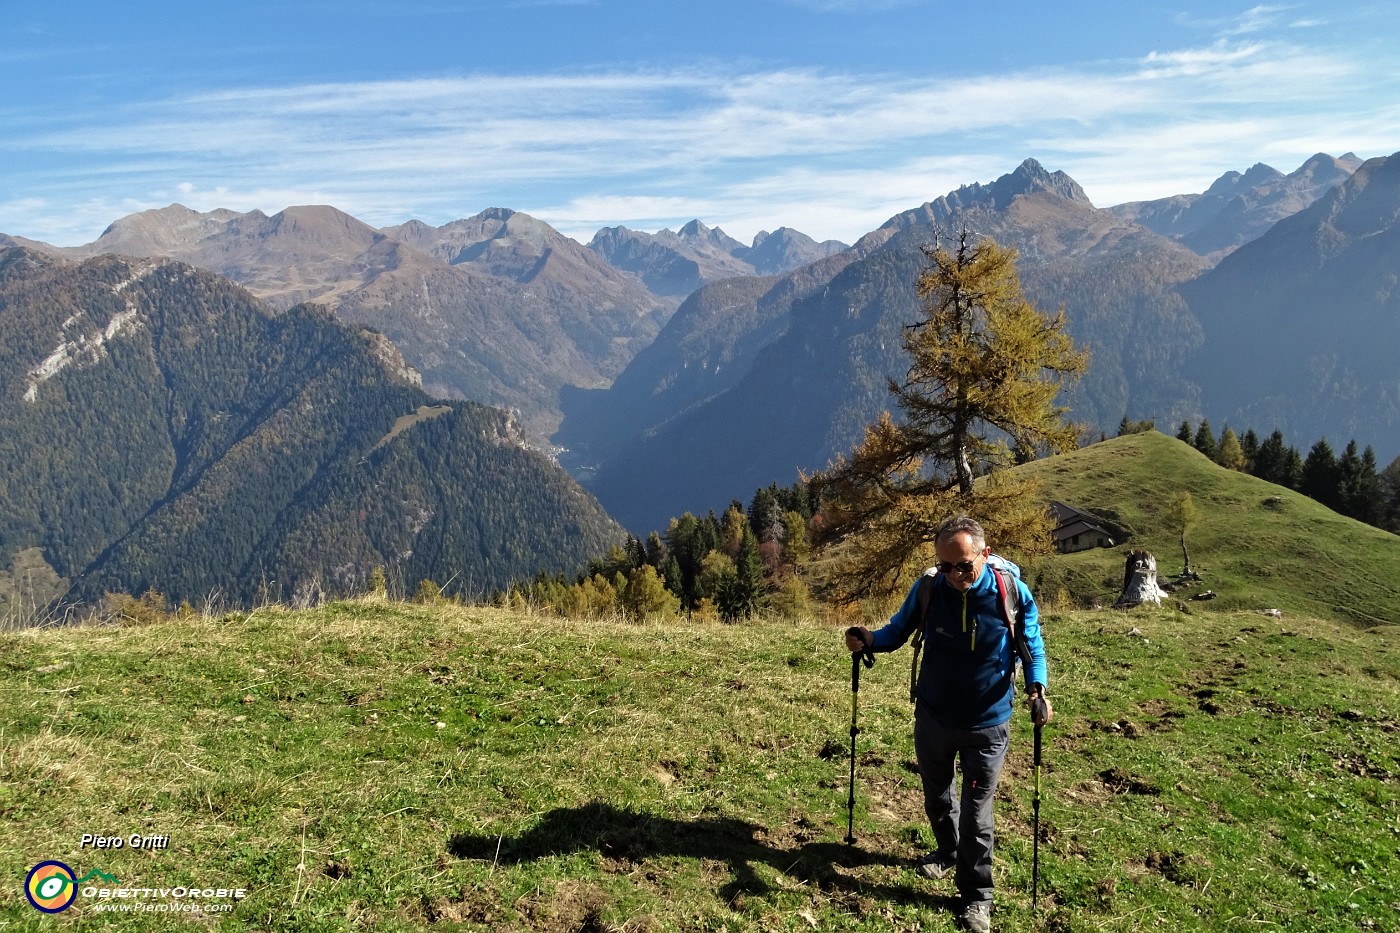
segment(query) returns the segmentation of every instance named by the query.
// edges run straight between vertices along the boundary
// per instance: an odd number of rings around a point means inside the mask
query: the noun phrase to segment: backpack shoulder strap
[[[1013,576],[1007,571],[993,566],[993,572],[997,584],[1004,619],[1013,634],[1017,631],[1020,615],[1020,595]]]
[[[1021,660],[1025,674],[1029,676],[1032,664],[1032,658],[1029,646],[1025,639],[1023,627],[1022,606],[1019,587],[1013,574],[1009,571],[994,567],[993,570],[999,592],[1003,615],[1009,630],[1009,635]]]
[[[919,668],[919,657],[925,632],[927,614],[938,575],[926,573],[918,580],[915,599],[918,620],[912,642],[912,651],[910,681],[910,703],[917,702],[917,683]]]
[[[916,594],[916,603],[919,614],[919,624],[916,635],[921,636],[923,632],[927,610],[932,598],[933,587],[936,583],[939,575],[935,573],[926,573],[920,577]]]

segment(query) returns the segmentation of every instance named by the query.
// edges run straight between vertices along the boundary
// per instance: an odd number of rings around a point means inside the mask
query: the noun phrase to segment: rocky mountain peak
[[[1190,196],[1194,197],[1201,197],[1214,199],[1231,197],[1239,188],[1243,176],[1240,172],[1231,170],[1224,173],[1213,182],[1201,196]]]
[[[378,232],[353,216],[327,205],[290,206],[269,219],[264,226],[264,236],[289,236],[310,242],[321,242],[346,238],[367,242],[381,236]]]
[[[1296,170],[1287,176],[1289,181],[1311,185],[1319,195],[1326,189],[1343,181],[1354,173],[1363,162],[1353,154],[1348,153],[1341,157],[1335,158],[1324,153],[1317,153],[1306,161]]]
[[[472,218],[473,220],[484,221],[490,220],[507,222],[518,213],[511,209],[498,207],[491,207],[480,212]]]
[[[808,235],[788,227],[781,227],[771,232],[761,231],[754,238],[752,246],[736,251],[733,255],[751,264],[759,275],[779,274],[837,253],[847,248],[846,244],[833,240],[818,243]]]
[[[1400,152],[1390,156],[1368,160],[1358,167],[1346,182],[1333,188],[1311,208],[1299,215],[1299,222],[1316,223],[1313,214],[1323,214],[1330,226],[1350,238],[1359,239],[1392,230],[1400,223]]]
[[[683,226],[677,234],[681,240],[690,242],[701,250],[715,250],[721,253],[733,255],[737,251],[744,248],[740,242],[730,237],[719,227],[708,227],[697,219]]]
[[[227,223],[242,216],[235,211],[220,209],[204,214],[177,203],[162,208],[149,210],[122,217],[110,224],[96,241],[86,250],[86,254],[113,253],[132,255],[174,255],[222,229]]]
[[[1240,179],[1241,186],[1251,188],[1263,187],[1283,180],[1286,175],[1263,162],[1253,164]]]
[[[991,185],[999,203],[1008,202],[1013,196],[1046,192],[1092,207],[1091,202],[1079,184],[1063,171],[1048,172],[1035,158],[1027,158],[1015,171],[999,179]]]
[[[893,217],[878,230],[866,235],[856,246],[863,248],[874,248],[878,241],[906,228],[931,225],[938,226],[959,213],[972,210],[996,213],[1006,211],[1017,198],[1047,194],[1089,211],[1096,210],[1079,184],[1063,171],[1049,172],[1035,159],[1029,157],[1015,170],[998,178],[989,184],[977,183],[966,185],[921,206]]]

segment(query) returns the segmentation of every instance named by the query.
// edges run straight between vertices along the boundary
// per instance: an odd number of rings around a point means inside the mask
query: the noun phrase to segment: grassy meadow
[[[952,883],[922,880],[908,865],[925,847],[921,797],[913,764],[906,653],[886,656],[862,678],[855,848],[845,845],[851,669],[836,626],[769,622],[748,625],[580,623],[496,610],[358,600],[297,612],[279,609],[140,625],[19,631],[0,634],[0,817],[0,925],[7,929],[134,928],[545,930],[954,930]],[[1400,911],[1400,742],[1400,629],[1239,612],[1189,616],[1167,610],[1047,614],[1057,719],[1046,730],[1039,913],[1031,914],[1031,744],[1027,717],[1018,715],[998,808],[997,928],[1059,930],[1393,930]],[[240,886],[248,892],[231,913],[200,916],[100,914],[89,897],[50,917],[33,910],[22,893],[27,870],[53,858],[84,874],[98,868],[134,888]],[[79,848],[82,834],[168,834],[167,850]]]

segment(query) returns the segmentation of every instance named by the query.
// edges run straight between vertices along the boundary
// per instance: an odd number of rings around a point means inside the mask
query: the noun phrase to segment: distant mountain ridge
[[[525,427],[539,444],[557,427],[559,389],[568,384],[593,385],[609,382],[639,348],[648,344],[672,308],[575,242],[527,215],[497,209],[435,229],[415,220],[381,232],[330,206],[291,207],[272,216],[221,210],[202,213],[175,205],[120,218],[90,245],[51,252],[81,258],[105,254],[170,257],[228,277],[280,309],[308,300],[326,304],[348,323],[373,327],[393,337],[435,394],[520,410]]]
[[[588,475],[635,439],[653,436],[664,426],[736,385],[767,346],[781,337],[789,327],[793,304],[826,285],[838,271],[864,254],[860,249],[845,250],[781,276],[737,277],[705,285],[688,297],[651,345],[640,352],[611,386],[594,391],[568,390],[563,397],[564,421],[554,439],[562,449],[561,461],[577,475]]]
[[[348,323],[373,327],[393,337],[434,393],[520,410],[526,428],[537,443],[544,443],[559,425],[561,393],[570,385],[588,388],[609,384],[638,350],[648,345],[687,291],[649,290],[646,277],[613,266],[601,255],[526,214],[497,207],[435,228],[416,220],[378,230],[337,209],[325,205],[290,207],[274,215],[217,210],[201,213],[177,204],[117,219],[93,244],[61,249],[11,238],[12,242],[72,258],[112,255],[174,258],[228,277],[280,310],[308,300],[326,304]],[[696,221],[676,233],[656,234],[656,249],[683,265],[699,257],[693,278],[754,274],[757,266],[784,270],[843,246],[818,243],[791,229],[758,236],[749,248]]]
[[[636,275],[655,294],[684,298],[705,284],[733,277],[783,273],[842,251],[847,245],[833,240],[819,243],[802,233],[783,227],[771,233],[763,231],[756,235],[751,246],[746,247],[717,228],[709,228],[696,219],[674,232],[667,229],[651,234],[630,230],[625,227],[611,227],[600,229],[587,246],[614,267]]]
[[[538,573],[570,572],[620,538],[620,530],[592,498],[546,457],[532,450],[509,413],[463,401],[440,404],[418,388],[418,376],[384,335],[345,328],[317,306],[299,305],[277,314],[228,280],[174,261],[97,257],[77,263],[11,247],[0,251],[0,483],[0,568],[17,552],[40,547],[48,564],[84,599],[156,589],[172,599],[198,601],[214,593],[242,603],[271,588],[278,599],[358,590],[376,566],[407,587],[429,578],[452,590],[476,595]]]
[[[1227,171],[1203,193],[1119,205],[1109,209],[1122,218],[1142,224],[1157,233],[1177,240],[1203,256],[1218,256],[1257,238],[1276,222],[1307,207],[1332,188],[1347,180],[1362,162],[1351,152],[1337,158],[1318,152],[1289,175],[1259,162],[1243,173]]]
[[[1353,437],[1384,455],[1400,449],[1400,371],[1397,356],[1400,334],[1400,155],[1367,160],[1342,184],[1332,187],[1310,207],[1280,221],[1264,235],[1234,251],[1207,273],[1179,289],[1203,324],[1206,340],[1187,373],[1203,386],[1202,403],[1213,419],[1270,430],[1276,427],[1309,442],[1326,434],[1337,448]]]

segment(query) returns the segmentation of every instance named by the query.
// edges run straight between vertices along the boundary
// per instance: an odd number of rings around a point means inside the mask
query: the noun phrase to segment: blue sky
[[[895,214],[968,183],[990,181],[1030,157],[1073,176],[1098,206],[1202,190],[1221,174],[1262,161],[1289,172],[1316,151],[1374,157],[1400,150],[1400,4],[1394,2],[1241,4],[1199,2],[965,3],[946,0],[413,0],[207,3],[0,1],[0,232],[66,245],[89,242],[120,215],[177,202],[195,209],[278,210],[293,204],[332,204],[376,226],[416,218],[437,225],[496,206],[525,211],[584,241],[608,224],[652,231],[698,218],[743,240],[783,225],[849,243]]]

